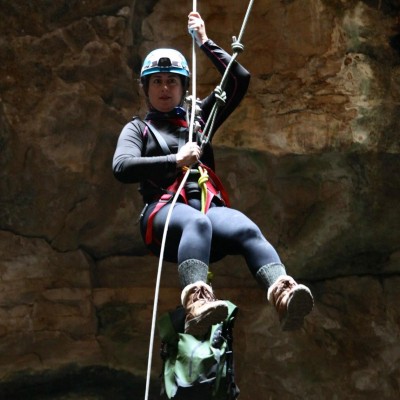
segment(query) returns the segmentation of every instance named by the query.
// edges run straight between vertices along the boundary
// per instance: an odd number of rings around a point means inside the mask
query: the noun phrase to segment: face
[[[183,92],[182,82],[178,74],[166,73],[156,73],[151,75],[150,74],[148,93],[149,100],[152,107],[161,112],[168,112],[172,110],[181,103]]]

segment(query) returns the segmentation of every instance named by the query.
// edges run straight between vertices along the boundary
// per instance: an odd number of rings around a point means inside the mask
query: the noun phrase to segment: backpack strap
[[[167,155],[171,154],[171,152],[165,140],[158,130],[148,121],[143,121],[146,126],[148,127],[149,131],[153,136],[156,141],[165,155]]]
[[[150,121],[143,121],[154,138],[161,148],[165,155],[167,155],[171,154],[171,152],[165,140],[159,131],[152,125]],[[178,151],[186,142],[186,131],[181,129],[180,131],[178,145]]]
[[[227,342],[228,349],[226,355],[226,365],[227,387],[227,400],[236,400],[240,393],[240,390],[236,383],[235,378],[235,373],[233,357],[233,329],[238,309],[233,303],[228,302],[228,308],[231,312],[229,316],[229,319],[225,327],[226,328],[225,335]]]
[[[138,119],[145,125],[145,129],[143,133],[144,138],[146,135],[146,131],[150,133],[153,137],[165,155],[167,155],[171,154],[171,152],[165,140],[159,131],[148,121],[143,120],[139,117],[137,116],[133,116],[131,121],[134,122],[137,118]]]

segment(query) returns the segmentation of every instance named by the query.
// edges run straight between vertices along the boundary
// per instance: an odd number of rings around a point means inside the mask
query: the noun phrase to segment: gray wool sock
[[[201,261],[196,259],[188,259],[179,264],[178,269],[179,277],[182,289],[188,285],[200,281],[207,282],[208,269],[208,265]]]
[[[269,287],[276,281],[278,277],[282,275],[286,275],[286,271],[284,265],[280,263],[276,262],[277,263],[273,263],[267,264],[259,268],[255,275],[256,279],[267,291]]]

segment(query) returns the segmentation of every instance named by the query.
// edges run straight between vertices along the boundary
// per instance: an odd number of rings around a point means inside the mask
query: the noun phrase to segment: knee
[[[212,227],[211,222],[207,217],[206,215],[202,214],[198,214],[190,220],[186,227],[192,231],[193,232],[194,231],[202,235],[207,236],[212,234]]]
[[[240,242],[243,242],[251,240],[260,240],[265,241],[265,239],[262,233],[258,227],[254,224],[249,224],[251,225],[244,225],[238,228],[237,232],[237,236]]]

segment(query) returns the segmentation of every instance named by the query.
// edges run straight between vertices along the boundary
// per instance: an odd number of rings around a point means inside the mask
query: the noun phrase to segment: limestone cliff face
[[[253,75],[248,95],[215,137],[218,173],[227,186],[234,206],[254,219],[279,252],[291,275],[312,287],[317,306],[300,333],[281,334],[274,310],[266,305],[265,294],[258,288],[241,258],[229,257],[213,266],[217,295],[235,302],[240,308],[235,337],[237,376],[242,400],[273,399],[360,399],[373,398],[398,399],[400,391],[399,299],[400,269],[399,154],[400,50],[399,2],[393,0],[361,1],[317,0],[256,1],[242,40],[246,50],[237,58]],[[145,108],[137,82],[141,60],[154,47],[173,46],[191,58],[191,41],[186,26],[191,4],[180,0],[38,2],[0,1],[0,75],[0,393],[8,399],[105,398],[114,399],[143,398],[157,262],[143,247],[136,221],[142,205],[135,185],[121,185],[112,176],[111,161],[119,132],[132,115],[143,115]],[[197,4],[211,38],[229,51],[232,36],[238,36],[248,2],[221,0]],[[175,265],[165,264],[158,312],[176,307],[180,297]],[[220,80],[202,53],[197,51],[198,95],[206,95]],[[161,367],[155,350],[152,397],[157,398],[157,377]]]

